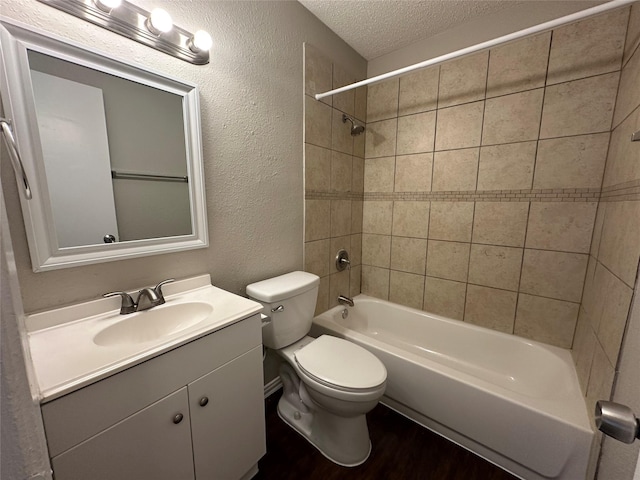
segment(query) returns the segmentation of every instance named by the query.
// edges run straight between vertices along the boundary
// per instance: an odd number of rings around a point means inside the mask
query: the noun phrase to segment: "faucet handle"
[[[167,279],[162,281],[155,286],[154,290],[160,301],[158,304],[164,304],[165,302],[162,290],[162,286],[168,283],[172,283],[176,280],[172,278],[171,279]]]
[[[128,314],[136,312],[136,305],[133,299],[128,293],[120,291],[112,292],[103,294],[103,297],[106,298],[116,296],[120,296],[122,300],[121,308],[120,310],[120,314]]]

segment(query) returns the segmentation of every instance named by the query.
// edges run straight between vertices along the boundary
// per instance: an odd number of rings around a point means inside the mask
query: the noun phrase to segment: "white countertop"
[[[119,313],[120,297],[102,299],[31,315],[27,317],[28,342],[39,389],[39,400],[43,403],[54,399],[114,374],[179,346],[230,325],[261,311],[263,305],[212,286],[208,274],[167,284],[164,288],[166,303],[148,311],[188,302],[202,302],[211,305],[213,312],[209,317],[193,326],[167,337],[142,343],[111,346],[99,346],[92,340],[98,332],[129,317]],[[145,311],[131,315],[145,315]]]

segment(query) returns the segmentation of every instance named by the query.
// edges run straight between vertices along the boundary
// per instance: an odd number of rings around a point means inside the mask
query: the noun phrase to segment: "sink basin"
[[[132,314],[120,321],[100,331],[93,339],[94,343],[101,346],[116,346],[138,344],[156,340],[174,335],[196,325],[209,317],[214,310],[210,304],[202,302],[190,302],[163,306]]]

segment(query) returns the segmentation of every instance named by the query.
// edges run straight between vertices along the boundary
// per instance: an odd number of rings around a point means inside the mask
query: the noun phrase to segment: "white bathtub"
[[[528,480],[556,479],[579,480],[585,479],[593,433],[569,351],[405,307],[359,294],[347,318],[342,318],[343,307],[339,306],[315,318],[311,335],[329,334],[351,340],[374,353],[385,365],[388,371],[387,388],[383,403],[436,432],[518,476]]]

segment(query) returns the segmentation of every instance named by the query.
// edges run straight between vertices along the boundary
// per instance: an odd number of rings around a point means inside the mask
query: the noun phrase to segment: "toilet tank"
[[[305,272],[297,271],[248,285],[246,291],[249,297],[263,304],[263,314],[270,317],[271,321],[263,325],[262,333],[264,346],[274,349],[279,349],[289,345],[304,337],[310,330],[315,311],[316,302],[320,280],[318,276]]]

